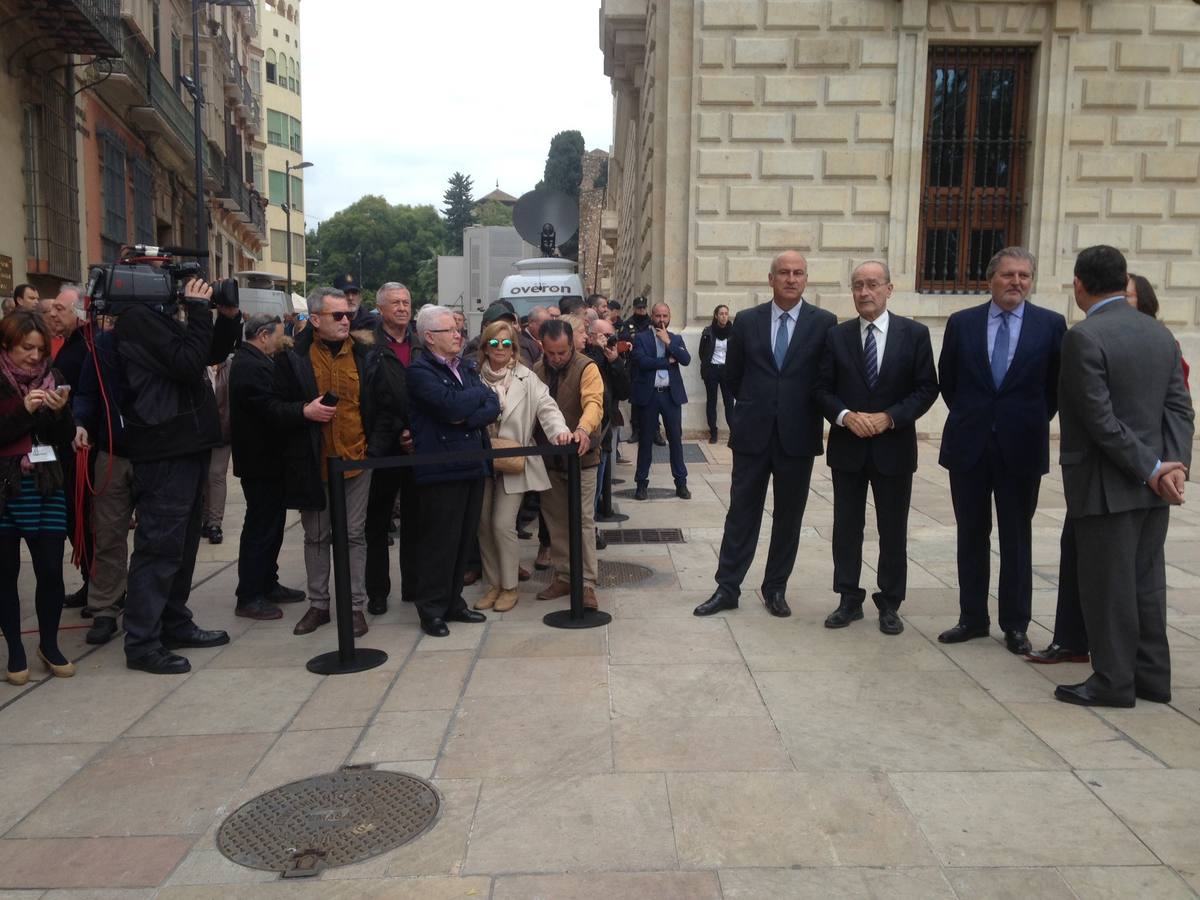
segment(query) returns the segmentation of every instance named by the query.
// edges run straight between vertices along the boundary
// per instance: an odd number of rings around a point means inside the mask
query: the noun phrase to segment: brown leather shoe
[[[329,610],[310,607],[295,626],[293,632],[296,635],[305,635],[313,632],[319,627],[329,623],[331,621]]]
[[[517,604],[519,597],[518,593],[516,589],[507,589],[500,592],[494,604],[494,610],[501,613],[509,611]]]
[[[598,609],[598,601],[594,589],[590,587],[584,587],[583,592],[583,605],[585,608]]]
[[[568,582],[560,580],[556,580],[536,595],[536,599],[544,601],[559,599],[570,595],[570,586]]]
[[[361,637],[367,633],[369,629],[365,618],[365,614],[360,610],[352,610],[352,619],[353,633],[355,637]]]
[[[487,610],[493,608],[498,596],[500,595],[501,589],[492,585],[489,589],[472,607],[476,610]]]
[[[523,567],[519,566],[518,571],[518,582],[524,582],[530,580],[531,574],[528,570]]]
[[[463,582],[463,586],[471,586],[480,580],[482,574],[477,570],[469,570],[464,573]]]

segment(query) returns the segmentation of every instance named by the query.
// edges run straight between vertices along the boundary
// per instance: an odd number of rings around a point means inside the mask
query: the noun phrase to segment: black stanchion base
[[[628,515],[616,512],[610,513],[602,513],[595,516],[595,522],[621,522],[626,521],[630,518]]]
[[[548,614],[543,617],[544,624],[551,627],[567,629],[579,629],[599,627],[609,624],[612,618],[607,612],[585,608],[583,617],[579,619],[571,619],[571,609],[559,610]]]
[[[381,650],[366,648],[356,648],[348,661],[342,662],[338,651],[333,651],[321,654],[311,659],[306,665],[308,671],[318,674],[327,675],[355,673],[372,669],[381,665],[389,659],[387,653]]]

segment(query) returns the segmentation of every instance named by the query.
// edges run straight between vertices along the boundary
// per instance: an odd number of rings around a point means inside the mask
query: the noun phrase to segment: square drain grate
[[[610,546],[617,545],[633,545],[683,543],[685,542],[681,529],[673,528],[663,529],[603,529],[602,534]]]

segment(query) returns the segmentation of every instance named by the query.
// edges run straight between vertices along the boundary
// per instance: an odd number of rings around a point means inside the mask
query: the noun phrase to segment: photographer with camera
[[[181,302],[121,302],[114,331],[122,366],[123,419],[126,446],[133,469],[133,501],[139,515],[127,580],[125,653],[128,668],[159,674],[180,674],[191,670],[189,660],[170,651],[185,647],[209,647],[229,643],[227,632],[203,630],[194,623],[188,601],[199,542],[204,490],[211,449],[221,443],[221,428],[216,399],[205,369],[227,358],[241,334],[241,319],[235,290],[218,291],[216,324],[210,308],[214,295],[213,286],[193,276],[183,288]]]
[[[588,325],[588,344],[583,352],[599,367],[604,386],[604,412],[602,422],[601,455],[597,475],[597,488],[595,502],[597,515],[600,510],[600,500],[606,475],[612,463],[614,429],[624,423],[619,404],[631,397],[631,376],[621,355],[622,347],[611,322],[606,319],[598,319]],[[597,528],[597,549],[604,549],[604,542]]]

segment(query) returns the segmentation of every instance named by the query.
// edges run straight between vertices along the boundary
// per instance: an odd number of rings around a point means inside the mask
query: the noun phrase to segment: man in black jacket
[[[597,487],[595,504],[596,514],[600,514],[600,502],[606,476],[612,464],[613,430],[623,422],[619,406],[620,402],[629,399],[631,391],[631,378],[624,360],[620,357],[616,345],[615,329],[607,319],[598,319],[588,324],[588,344],[583,352],[599,367],[604,385],[604,413],[602,422],[601,457],[597,475]],[[597,549],[604,549],[605,543],[597,528]]]
[[[897,612],[905,596],[907,568],[906,542],[913,473],[917,467],[916,420],[927,412],[937,397],[938,390],[929,331],[924,325],[889,312],[886,305],[893,288],[886,262],[866,261],[852,272],[852,294],[858,316],[829,330],[825,345],[816,396],[822,412],[832,425],[828,442],[827,462],[832,471],[834,495],[833,551],[835,592],[841,597],[839,607],[824,620],[827,628],[841,628],[861,618],[865,593],[860,584],[867,487],[873,491],[879,536],[878,593],[874,594],[881,633],[897,636],[904,629]]]
[[[416,493],[411,468],[373,469],[365,526],[367,611],[375,615],[387,613],[391,584],[388,535],[397,496],[400,500],[399,551],[402,601],[412,602],[414,598],[418,557]],[[374,330],[368,360],[368,378],[385,381],[385,392],[397,405],[398,428],[394,445],[382,449],[383,456],[412,452],[412,442],[408,427],[409,414],[406,369],[422,352],[412,324],[412,304],[409,288],[398,282],[388,282],[379,287],[375,296],[380,319]]]
[[[274,403],[274,358],[280,349],[284,330],[279,316],[260,314],[247,319],[243,344],[233,359],[229,377],[231,436],[234,475],[238,477],[247,504],[240,539],[236,615],[259,620],[279,619],[284,614],[276,604],[303,601],[305,593],[279,584],[277,560],[283,538],[286,515],[283,474],[278,462],[281,449],[280,433],[284,428],[303,423],[275,420],[279,405]],[[319,421],[334,414],[332,409],[313,402],[301,410],[303,420]]]
[[[125,649],[128,668],[159,674],[178,674],[191,670],[187,659],[170,652],[181,647],[208,647],[229,643],[227,632],[201,630],[193,621],[188,602],[199,541],[204,489],[211,448],[221,442],[220,424],[215,396],[205,368],[226,358],[240,337],[240,314],[235,307],[220,306],[215,326],[210,306],[212,287],[198,278],[187,283],[182,304],[128,303],[118,315],[115,333],[122,364],[122,395],[128,399],[123,410],[126,444],[133,467],[133,496],[138,518],[128,576]]]

